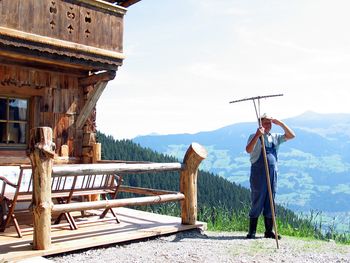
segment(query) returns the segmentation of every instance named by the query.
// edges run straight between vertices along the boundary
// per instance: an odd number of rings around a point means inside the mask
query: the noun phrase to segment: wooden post
[[[192,225],[196,223],[197,219],[197,177],[199,164],[207,157],[207,152],[204,147],[196,143],[192,143],[188,149],[185,155],[183,163],[184,163],[185,167],[181,172],[180,177],[180,192],[184,194],[185,198],[181,203],[181,212],[182,224],[187,224]]]
[[[93,146],[93,151],[92,162],[95,163],[96,163],[101,160],[101,143],[94,143]]]
[[[69,155],[69,149],[68,145],[62,145],[61,148],[61,156],[63,157],[67,157],[68,159]]]
[[[92,162],[95,163],[97,163],[100,159],[101,161],[101,143],[94,143],[93,146]],[[89,196],[90,201],[99,201],[100,199],[100,195],[98,194],[94,194]]]
[[[33,249],[41,250],[45,250],[49,248],[51,244],[51,210],[53,206],[51,198],[51,176],[55,145],[52,141],[52,129],[49,127],[40,127],[38,128],[31,129],[30,134],[29,154],[32,166],[33,184],[33,197],[32,199],[33,205],[32,209],[33,213],[33,223],[34,227],[33,238]]]

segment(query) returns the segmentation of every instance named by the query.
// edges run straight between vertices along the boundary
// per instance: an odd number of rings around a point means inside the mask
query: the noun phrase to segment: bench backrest
[[[119,179],[119,177],[113,174],[109,174],[79,175],[55,175],[53,172],[51,180],[51,187],[52,193],[56,193],[56,197],[60,193],[70,193],[70,198],[74,193],[74,191],[86,191],[103,190],[112,192],[116,191],[120,181],[115,181]],[[7,187],[5,191],[15,192],[15,195],[31,194],[33,190],[33,179],[31,170],[31,166],[20,166],[17,181],[11,180],[11,182],[18,186],[15,188],[11,187]]]

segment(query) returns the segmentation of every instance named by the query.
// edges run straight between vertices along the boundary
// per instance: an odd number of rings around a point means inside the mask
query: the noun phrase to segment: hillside
[[[302,115],[284,120],[297,133],[297,138],[282,145],[280,149],[280,173],[278,187],[277,202],[291,209],[301,211],[319,210],[326,212],[345,212],[350,211],[350,185],[349,181],[350,163],[350,114],[319,114],[311,112],[307,112]],[[237,123],[213,131],[201,132],[194,134],[184,134],[143,136],[134,138],[134,142],[151,149],[178,158],[183,156],[188,144],[194,141],[199,143],[207,148],[209,155],[200,168],[211,173],[218,174],[232,182],[247,187],[249,186],[249,160],[245,150],[246,141],[250,133],[255,132],[256,128],[256,123]],[[275,127],[275,132],[283,132]]]
[[[249,191],[245,188],[234,183],[230,182],[226,179],[204,171],[199,171],[200,177],[198,180],[198,200],[199,206],[214,206],[220,204],[227,208],[227,209],[240,210],[249,205],[250,195]],[[150,149],[147,149],[140,146],[129,140],[114,140],[111,136],[107,136],[101,133],[98,133],[98,139],[102,144],[102,159],[109,160],[145,161],[160,162],[178,162],[183,159],[178,159],[174,157],[158,153]],[[179,184],[179,173],[175,172],[164,173],[137,175],[130,175],[123,177],[124,184],[134,186],[147,187],[159,189],[178,190]]]
[[[219,210],[225,213],[241,213],[246,222],[241,222],[245,230],[248,218],[246,213],[250,206],[250,191],[246,188],[236,184],[222,177],[206,171],[200,170],[198,180],[198,209],[200,220],[204,221],[211,220],[215,221]],[[98,133],[98,139],[102,146],[102,159],[109,160],[147,161],[158,162],[177,162],[182,160],[183,156],[178,159],[171,156],[158,153],[148,148],[144,148],[137,144],[129,140],[115,140],[113,137]],[[123,177],[124,185],[147,187],[158,189],[179,190],[179,173],[169,172],[165,173],[135,175],[128,175]],[[281,206],[277,206],[277,210],[279,217],[287,223],[293,226],[299,226],[300,223],[304,223],[291,211]]]

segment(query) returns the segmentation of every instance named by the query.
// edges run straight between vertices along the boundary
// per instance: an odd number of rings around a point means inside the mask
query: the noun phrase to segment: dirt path
[[[254,240],[249,240],[245,239],[245,233],[237,232],[201,232],[194,230],[147,240],[112,246],[105,248],[94,249],[50,258],[54,262],[86,263],[99,262],[128,262],[132,263],[141,262],[206,262],[210,263],[223,262],[310,262],[350,262],[350,246],[336,244],[332,241],[328,242],[320,241],[311,241],[289,237],[284,237],[279,242],[280,248],[276,250],[276,242],[272,239],[258,238]]]

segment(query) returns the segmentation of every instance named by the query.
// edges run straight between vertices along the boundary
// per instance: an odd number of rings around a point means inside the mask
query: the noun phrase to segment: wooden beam
[[[45,89],[43,88],[39,89],[26,87],[20,87],[6,86],[2,86],[0,83],[0,90],[2,94],[8,94],[20,96],[44,96],[45,94]]]
[[[63,165],[53,166],[52,170],[53,176],[75,175],[79,175],[83,174],[87,175],[102,174],[110,174],[143,173],[151,172],[174,171],[179,171],[183,168],[183,164],[179,163],[119,163],[103,164],[97,163],[99,164],[77,164]]]
[[[86,86],[93,85],[99,82],[109,81],[114,79],[116,75],[116,72],[114,71],[107,71],[99,74],[95,74],[87,77],[81,78],[79,78],[78,82],[79,86]]]
[[[92,159],[93,163],[96,163],[101,160],[102,156],[101,143],[94,143],[93,146],[93,157]]]
[[[63,213],[75,211],[80,211],[98,209],[102,208],[107,209],[115,207],[122,207],[127,206],[142,205],[155,204],[173,201],[179,201],[184,199],[184,195],[181,193],[174,194],[169,194],[153,196],[143,197],[127,198],[110,200],[87,202],[81,202],[65,204],[55,204],[52,209],[52,213]]]
[[[153,189],[149,188],[135,187],[129,186],[125,186],[121,185],[119,189],[119,192],[124,192],[140,194],[147,195],[159,195],[170,194],[174,194],[178,193],[178,192],[166,190]]]
[[[117,59],[123,59],[126,57],[122,53],[114,51],[99,48],[76,43],[59,39],[43,36],[22,31],[4,27],[0,26],[0,35],[9,37],[23,41],[27,41],[37,43],[44,45],[54,46],[59,49],[67,49],[76,52],[90,53],[96,55]]]
[[[24,156],[22,157],[13,156],[4,154],[2,151],[1,154],[2,155],[4,156],[0,156],[0,165],[15,165],[24,164],[28,164],[30,163],[30,159],[29,158]]]
[[[108,81],[103,81],[95,85],[95,89],[91,92],[91,94],[86,102],[79,115],[76,122],[76,129],[82,129],[86,121],[89,117],[91,115],[92,111],[107,85]]]
[[[123,64],[121,59],[118,64],[115,60],[112,65],[111,64],[79,58],[64,56],[57,54],[45,52],[45,57],[39,50],[35,50],[27,48],[6,46],[0,44],[0,56],[1,54],[0,62],[3,63],[6,59],[6,63],[6,64],[23,66],[38,69],[45,71],[57,72],[65,74],[80,76],[86,75],[86,72],[93,70],[116,70]],[[9,64],[8,61],[12,61]]]

